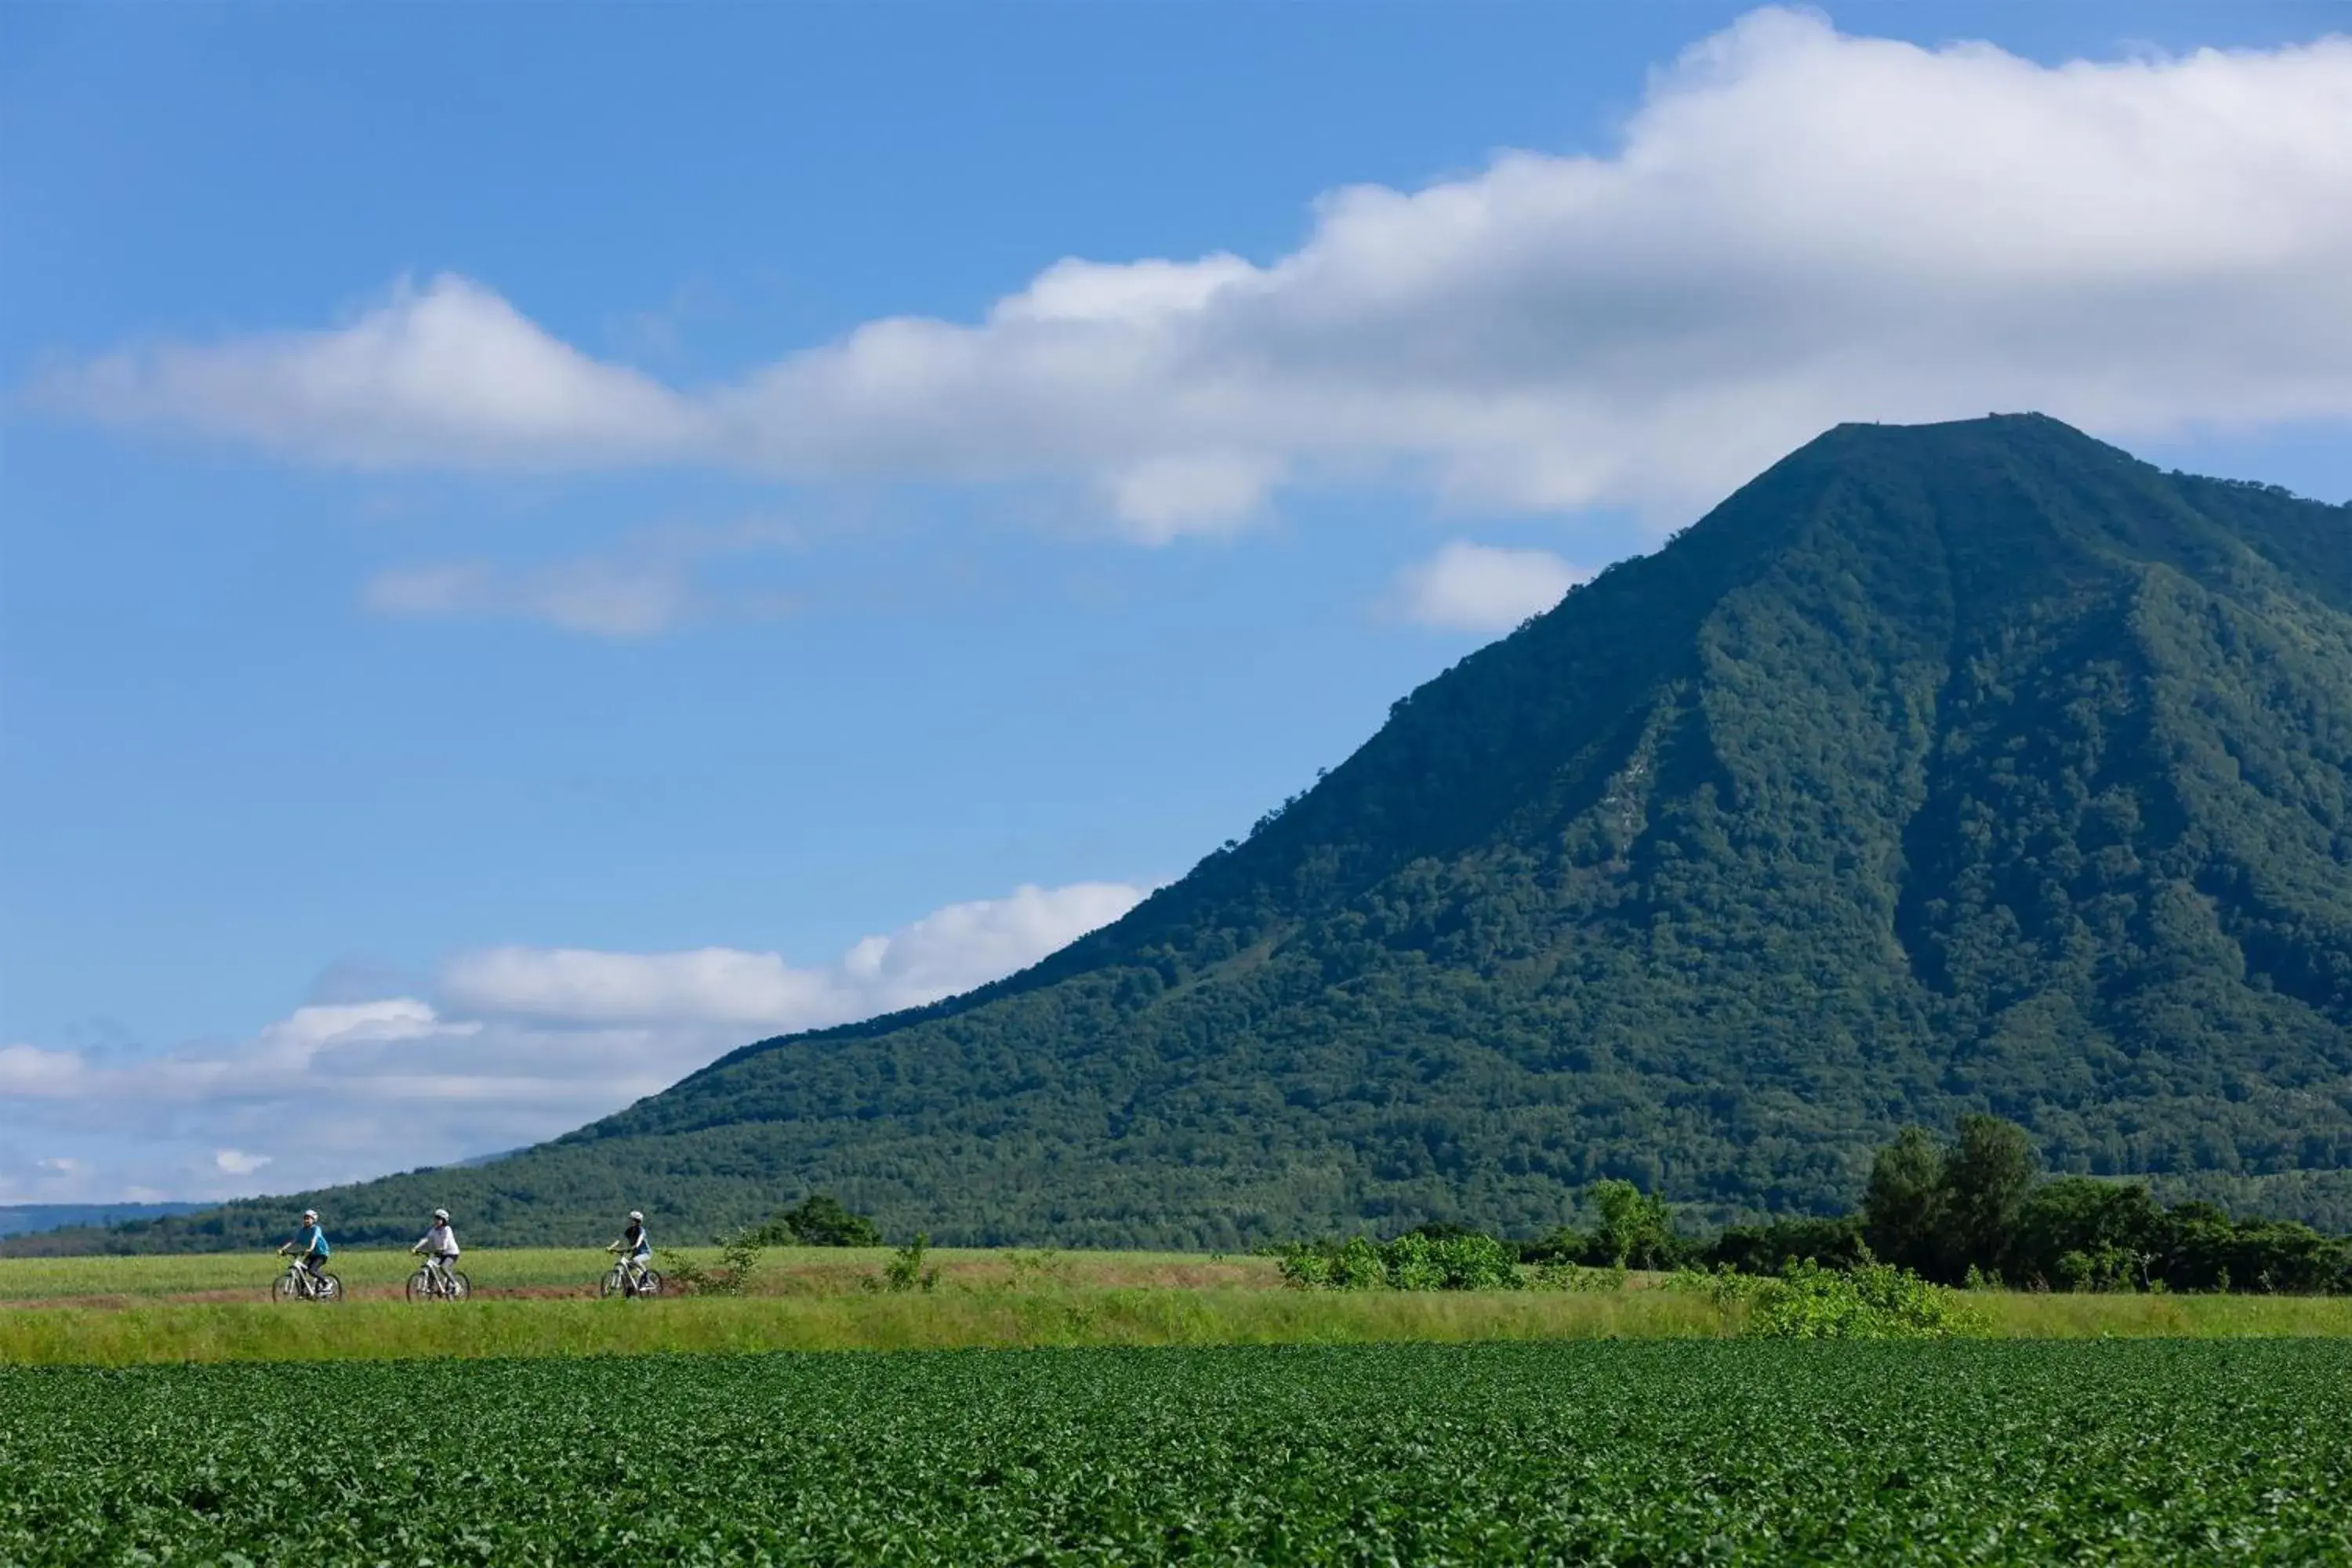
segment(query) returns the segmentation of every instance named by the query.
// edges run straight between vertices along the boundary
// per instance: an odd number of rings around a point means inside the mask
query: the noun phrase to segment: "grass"
[[[1732,1337],[1745,1326],[1746,1306],[1682,1290],[1307,1293],[1247,1284],[1097,1284],[1091,1279],[1142,1265],[1072,1267],[1060,1279],[996,1260],[922,1293],[803,1288],[744,1297],[607,1302],[581,1296],[486,1298],[453,1306],[364,1298],[339,1306],[115,1296],[95,1307],[52,1295],[47,1305],[0,1308],[0,1364],[125,1366],[154,1363],[521,1358],[753,1352],[1252,1344],[1348,1344]],[[2352,1300],[2272,1297],[2063,1296],[1983,1292],[1969,1297],[1991,1337],[2019,1339],[2352,1337]]]
[[[876,1291],[888,1251],[793,1248],[768,1252],[747,1296],[627,1301],[593,1299],[606,1258],[594,1249],[488,1249],[465,1258],[478,1298],[464,1304],[412,1305],[400,1298],[413,1261],[401,1252],[352,1251],[334,1259],[352,1300],[340,1306],[273,1303],[266,1294],[282,1265],[267,1254],[0,1259],[0,1365],[92,1365],[424,1358],[516,1358],[709,1352],[1089,1346],[1192,1346],[1729,1337],[1741,1331],[1745,1305],[1655,1288],[1656,1278],[1634,1275],[1627,1290],[1407,1293],[1286,1290],[1268,1259],[1150,1253],[943,1250],[929,1255],[939,1279],[933,1291]],[[2025,1339],[2352,1337],[2352,1298],[2078,1295],[1976,1292],[1968,1297],[1990,1337]],[[712,1250],[688,1254],[705,1268],[719,1262]]]
[[[173,1300],[264,1300],[285,1264],[267,1253],[0,1258],[0,1305],[74,1301],[97,1306]],[[935,1249],[926,1258],[946,1287],[1050,1286],[1274,1289],[1280,1283],[1271,1260],[1255,1257],[1224,1258],[1149,1252],[1063,1252],[1052,1250]],[[478,1295],[593,1293],[610,1259],[593,1248],[499,1249],[470,1251],[460,1261]],[[779,1296],[831,1295],[857,1289],[861,1280],[878,1275],[892,1255],[887,1249],[778,1248],[765,1252],[751,1293]],[[355,1300],[398,1298],[416,1261],[403,1251],[337,1251],[331,1265]],[[702,1268],[719,1265],[717,1249],[678,1249]]]
[[[1992,1336],[2011,1338],[2352,1338],[2352,1297],[2236,1295],[2116,1295],[1984,1291],[1968,1293],[1966,1301],[1987,1316]]]
[[[655,1300],[492,1300],[428,1307],[364,1300],[340,1307],[234,1302],[162,1304],[115,1309],[65,1308],[0,1312],[0,1364],[128,1365],[180,1363],[624,1355],[685,1352],[1243,1344],[1321,1344],[1713,1336],[1736,1331],[1738,1319],[1696,1295],[1531,1292],[1313,1294],[1281,1290],[1050,1286],[1028,1289],[943,1289],[937,1292]]]

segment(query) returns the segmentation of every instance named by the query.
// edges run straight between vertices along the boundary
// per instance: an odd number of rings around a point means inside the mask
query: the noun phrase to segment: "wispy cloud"
[[[431,1000],[408,995],[302,1007],[246,1039],[127,1061],[19,1044],[0,1047],[0,1201],[215,1196],[252,1191],[261,1172],[280,1191],[439,1163],[542,1140],[654,1092],[748,1038],[833,1024],[937,1000],[1016,971],[1133,908],[1143,890],[1118,883],[1084,883],[948,906],[890,933],[866,938],[830,963],[797,967],[777,953],[728,949],[653,953],[512,947],[458,954],[444,967]]]
[[[1482,505],[1545,510],[1621,503],[1678,515],[1835,421],[1922,420],[2035,406],[2119,437],[2214,422],[2352,418],[2352,43],[2043,67],[1978,43],[1935,48],[1841,36],[1814,13],[1763,9],[1661,70],[1609,156],[1502,155],[1482,173],[1410,193],[1366,184],[1325,195],[1306,243],[1265,265],[1235,257],[1055,264],[971,325],[910,317],[878,320],[727,385],[679,389],[578,353],[477,281],[436,278],[332,330],[126,350],[50,378],[49,399],[105,420],[183,426],[312,460],[354,464],[551,468],[707,462],[799,479],[1076,479],[1139,538],[1234,526],[1280,486],[1387,472]]]
[[[373,575],[361,588],[360,604],[372,614],[398,618],[516,620],[540,623],[571,632],[614,638],[649,637],[694,620],[763,618],[790,612],[795,603],[784,593],[709,584],[702,568],[714,558],[772,551],[792,542],[793,531],[781,524],[749,522],[724,529],[667,528],[642,534],[605,552],[534,563],[507,564],[483,560],[443,561],[389,568]]]
[[[686,574],[675,568],[635,569],[625,563],[592,558],[538,567],[503,568],[478,560],[386,570],[368,581],[362,590],[362,605],[378,615],[407,618],[481,618],[539,621],[565,630],[612,637],[641,637],[670,629],[685,617],[694,598]]]

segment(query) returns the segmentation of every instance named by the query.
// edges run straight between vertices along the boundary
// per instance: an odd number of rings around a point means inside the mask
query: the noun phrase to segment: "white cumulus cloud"
[[[0,1048],[0,1201],[84,1201],[160,1195],[194,1199],[250,1192],[266,1166],[274,1190],[288,1191],[451,1161],[541,1141],[650,1095],[751,1037],[842,1022],[939,999],[1013,973],[1134,907],[1142,891],[1121,883],[1084,883],[945,907],[890,934],[866,938],[832,963],[796,968],[778,954],[723,949],[649,954],[513,947],[458,955],[446,966],[432,1000],[407,996],[301,1007],[246,1038],[125,1061],[16,1043]]]
[[[27,1099],[68,1097],[78,1091],[87,1076],[82,1058],[78,1053],[45,1050],[24,1043],[0,1047],[0,1095]]]
[[[1608,502],[1679,516],[1826,426],[1843,420],[1916,421],[2035,407],[2121,439],[2204,423],[2352,418],[2352,42],[2042,66],[1980,43],[1932,47],[1842,35],[1812,12],[1758,10],[1660,71],[1605,154],[1504,153],[1481,172],[1413,191],[1356,185],[1321,196],[1306,242],[1283,257],[1058,262],[970,324],[908,316],[876,321],[724,385],[676,389],[571,349],[479,282],[440,277],[335,330],[126,350],[50,378],[50,399],[104,419],[179,426],[315,460],[374,465],[572,467],[659,461],[719,462],[796,479],[1067,479],[1092,488],[1120,523],[1145,539],[1234,526],[1283,485],[1391,475],[1479,505],[1559,510]]]
[[[487,287],[446,275],[421,289],[403,282],[388,300],[341,328],[270,333],[213,345],[167,344],[108,355],[59,378],[51,389],[68,402],[118,420],[171,422],[308,458],[375,468],[424,464],[451,466],[600,467],[684,456],[692,450],[703,422],[687,399],[631,370],[598,362],[550,335]]]
[[[444,969],[440,989],[450,1004],[475,1014],[572,1022],[691,1021],[788,1031],[830,1025],[936,1001],[1015,972],[1129,910],[1143,896],[1142,889],[1118,883],[1082,883],[1052,889],[1025,885],[1005,898],[948,906],[893,933],[865,938],[832,965],[796,968],[777,953],[718,948],[653,954],[509,946],[460,955]]]
[[[1395,613],[1412,623],[1445,630],[1485,632],[1508,630],[1526,619],[1554,607],[1568,591],[1593,574],[1547,551],[1486,546],[1464,540],[1445,544],[1433,557],[1401,571],[1391,595]]]

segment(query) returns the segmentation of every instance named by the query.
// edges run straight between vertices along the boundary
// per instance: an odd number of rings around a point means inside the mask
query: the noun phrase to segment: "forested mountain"
[[[1911,427],[1842,426],[1783,460],[1655,553],[1622,563],[1396,704],[1386,726],[1314,788],[1119,921],[1011,980],[922,1011],[745,1047],[662,1094],[547,1145],[478,1168],[401,1176],[320,1197],[348,1234],[446,1202],[484,1239],[595,1237],[612,1212],[637,1204],[698,1238],[817,1187],[934,1240],[1223,1246],[1438,1217],[1533,1233],[1562,1218],[1571,1188],[1615,1175],[1717,1215],[1846,1208],[1895,1128],[1984,1109],[2028,1126],[2054,1171],[2148,1174],[2344,1226],[2352,1196],[2352,509],[2158,470],[2043,416]],[[147,1226],[138,1246],[257,1237],[291,1201]]]
[[[116,1204],[31,1204],[0,1205],[0,1237],[73,1226],[103,1226],[122,1221],[185,1212],[209,1205],[193,1203],[123,1203]]]

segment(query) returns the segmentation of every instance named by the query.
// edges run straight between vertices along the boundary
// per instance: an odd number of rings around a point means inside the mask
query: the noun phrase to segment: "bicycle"
[[[436,1260],[426,1259],[407,1280],[406,1297],[412,1302],[443,1300],[455,1301],[467,1300],[470,1294],[470,1279],[462,1270],[444,1267]]]
[[[273,1300],[306,1300],[331,1303],[340,1302],[344,1299],[343,1287],[338,1276],[322,1271],[315,1274],[298,1258],[289,1260],[287,1270],[271,1287],[270,1294]]]
[[[649,1267],[636,1262],[634,1258],[618,1258],[602,1281],[600,1294],[604,1297],[658,1297],[664,1288],[662,1276]]]

